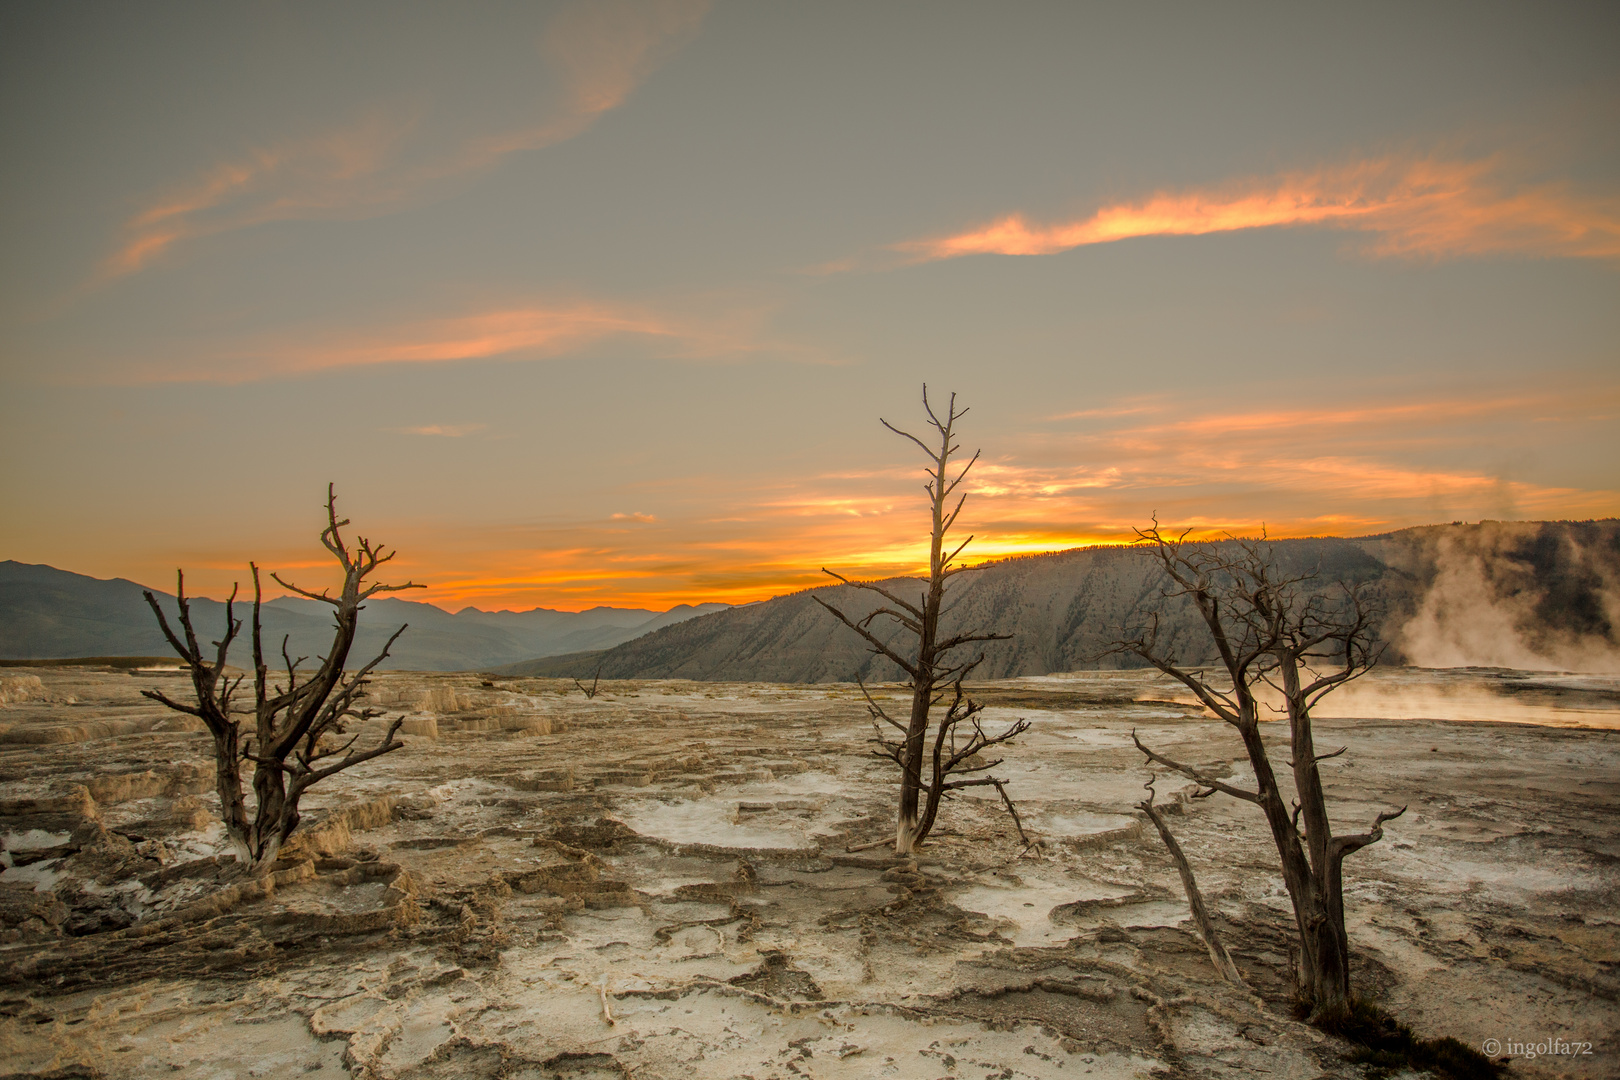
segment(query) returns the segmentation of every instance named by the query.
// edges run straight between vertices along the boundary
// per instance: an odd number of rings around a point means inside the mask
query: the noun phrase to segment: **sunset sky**
[[[391,576],[427,584],[409,598],[484,609],[753,601],[818,583],[822,566],[869,575],[913,569],[925,555],[922,455],[878,423],[921,429],[920,386],[969,405],[962,441],[983,451],[963,517],[980,558],[1122,540],[1151,517],[1212,532],[1358,535],[1451,520],[1608,517],[1620,514],[1620,8],[1613,4],[1155,5],[619,2],[417,5],[390,3],[11,3],[0,8],[0,557],[170,587],[177,565],[200,592],[226,591],[251,559],[317,586],[332,577],[317,539],[328,480],[360,532],[400,550]]]

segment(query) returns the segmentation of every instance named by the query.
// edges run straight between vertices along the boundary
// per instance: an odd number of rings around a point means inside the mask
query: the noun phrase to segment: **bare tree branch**
[[[1258,803],[1261,799],[1260,794],[1235,787],[1208,775],[1191,766],[1172,760],[1143,745],[1133,728],[1132,738],[1135,745],[1150,760],[1180,773],[1212,792],[1220,792],[1250,802]]]
[[[1255,791],[1242,791],[1148,749],[1133,733],[1133,740],[1148,758],[1201,784],[1195,798],[1223,792],[1257,805],[1267,820],[1296,917],[1303,971],[1302,993],[1318,1008],[1339,1008],[1349,1001],[1349,944],[1343,911],[1342,862],[1345,856],[1382,838],[1382,824],[1401,812],[1381,814],[1367,833],[1334,838],[1318,764],[1345,753],[1345,748],[1317,754],[1310,712],[1325,694],[1366,673],[1380,658],[1374,631],[1379,609],[1360,584],[1320,585],[1315,568],[1302,571],[1281,569],[1263,535],[1257,540],[1233,538],[1211,545],[1188,544],[1185,532],[1173,538],[1161,531],[1156,517],[1151,527],[1137,532],[1156,558],[1167,582],[1161,602],[1190,603],[1205,626],[1231,691],[1214,689],[1201,671],[1185,666],[1161,646],[1156,613],[1144,627],[1123,634],[1112,650],[1134,653],[1190,689],[1202,704],[1237,729],[1255,776]],[[1295,798],[1290,809],[1274,770],[1259,721],[1263,708],[1286,718]],[[1268,686],[1282,699],[1280,709],[1259,701],[1256,691]]]
[[[965,464],[952,468],[958,449],[954,426],[968,410],[957,408],[954,394],[943,413],[935,409],[924,385],[922,406],[938,438],[935,446],[883,419],[882,424],[927,454],[926,485],[931,517],[929,571],[926,588],[916,605],[901,599],[894,591],[876,583],[856,581],[824,568],[825,573],[846,585],[875,592],[889,602],[857,620],[818,595],[811,598],[864,640],[874,655],[886,657],[908,676],[912,701],[909,719],[903,724],[877,703],[859,680],[874,726],[874,753],[894,761],[902,771],[896,829],[896,852],[904,855],[927,839],[944,795],[965,786],[995,785],[1023,837],[1024,831],[1002,781],[985,776],[951,781],[950,776],[979,774],[999,763],[983,764],[978,751],[1007,742],[1029,726],[1020,719],[998,736],[987,735],[976,716],[981,707],[966,698],[962,681],[984,659],[952,660],[950,653],[968,644],[1008,639],[1010,635],[968,628],[951,633],[941,631],[946,581],[951,575],[973,567],[952,567],[973,539],[946,542],[965,504],[966,493],[955,494],[979,458],[977,450]],[[887,619],[912,640],[904,646],[884,640],[872,628],[879,619]],[[884,725],[905,733],[903,739],[886,739]],[[959,744],[958,727],[970,723],[972,731]],[[944,714],[935,718],[932,712],[950,696]],[[933,729],[931,752],[925,736]]]
[[[591,686],[588,690],[577,678],[573,679],[574,683],[589,700],[595,698],[599,683],[603,664],[599,663],[596,669]]]
[[[254,586],[251,640],[254,686],[254,729],[244,745],[238,721],[231,714],[231,699],[244,677],[227,674],[228,651],[242,624],[234,616],[235,588],[226,603],[226,633],[216,642],[213,662],[203,659],[192,623],[182,575],[176,591],[182,637],[174,631],[152,592],[145,596],[171,646],[190,670],[197,704],[182,704],[155,690],[142,691],[145,696],[179,712],[201,717],[215,742],[216,784],[226,828],[241,857],[263,872],[299,823],[299,799],[310,786],[343,770],[404,746],[394,739],[404,719],[396,718],[376,745],[360,752],[354,749],[359,733],[334,750],[322,750],[322,737],[341,734],[349,720],[364,723],[381,715],[375,710],[354,707],[372,672],[387,656],[405,627],[393,632],[378,655],[351,675],[343,669],[355,637],[362,601],[375,593],[416,587],[367,584],[368,575],[394,555],[362,537],[352,550],[341,534],[348,521],[337,517],[334,489],[329,485],[326,524],[320,540],[344,570],[339,594],[299,589],[273,573],[271,578],[297,594],[334,606],[334,642],[315,670],[301,683],[298,669],[304,658],[292,658],[285,637],[280,648],[288,683],[273,688],[264,655],[261,618],[262,592],[258,565],[250,564]],[[253,762],[254,812],[249,817],[241,776],[242,762]]]
[[[1382,826],[1384,822],[1398,818],[1403,815],[1408,807],[1403,805],[1400,809],[1390,812],[1382,812],[1377,815],[1371,828],[1365,833],[1333,838],[1332,845],[1333,851],[1341,858],[1361,848],[1381,840],[1383,836]]]
[[[1145,786],[1149,796],[1137,804],[1153,824],[1177,868],[1195,925],[1218,972],[1230,984],[1247,990],[1246,984],[1220,938],[1213,920],[1207,910],[1190,863],[1155,804],[1155,778],[1151,774]]]
[[[850,628],[862,636],[872,648],[874,652],[885,656],[893,662],[914,679],[918,676],[918,669],[914,662],[903,657],[867,629],[854,623],[840,610],[817,596],[811,598]]]

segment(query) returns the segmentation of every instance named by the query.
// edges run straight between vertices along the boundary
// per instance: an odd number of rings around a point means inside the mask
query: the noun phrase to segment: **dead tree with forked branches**
[[[1220,792],[1256,805],[1265,816],[1279,855],[1282,876],[1293,906],[1300,943],[1299,991],[1316,1014],[1338,1012],[1350,1004],[1349,957],[1342,893],[1342,864],[1346,856],[1382,839],[1384,822],[1400,816],[1405,809],[1379,813],[1365,832],[1334,836],[1318,764],[1345,751],[1316,752],[1310,711],[1329,692],[1369,671],[1379,659],[1375,606],[1364,584],[1342,583],[1335,590],[1316,585],[1314,572],[1282,572],[1263,541],[1232,540],[1212,546],[1164,536],[1156,523],[1138,534],[1158,559],[1170,583],[1165,597],[1184,597],[1196,607],[1217,654],[1216,677],[1179,659],[1160,639],[1156,613],[1115,643],[1114,651],[1133,653],[1186,686],[1203,706],[1237,730],[1256,778],[1253,791],[1226,783],[1191,765],[1172,760],[1132,738],[1149,760],[1198,783],[1197,799]],[[1288,727],[1290,761],[1295,797],[1291,807],[1275,773],[1260,727],[1264,685],[1280,696]]]
[[[1217,970],[1225,981],[1235,986],[1246,989],[1246,985],[1224,945],[1205,904],[1190,863],[1170,829],[1163,813],[1155,804],[1155,784],[1158,777],[1152,775],[1144,785],[1148,793],[1147,798],[1137,803],[1137,807],[1144,812],[1155,827],[1177,868],[1195,925]]]
[[[931,508],[930,571],[926,590],[915,605],[880,583],[852,580],[824,568],[824,572],[850,586],[879,594],[886,603],[857,621],[818,596],[812,598],[866,641],[873,653],[893,661],[907,675],[912,696],[909,717],[903,722],[891,716],[860,683],[876,732],[877,754],[893,759],[902,772],[894,851],[907,855],[924,841],[934,826],[941,801],[951,792],[974,786],[995,786],[1023,838],[1021,822],[1003,781],[988,774],[1002,759],[985,762],[980,753],[1009,741],[1029,727],[1021,719],[999,734],[986,733],[980,721],[983,706],[968,698],[963,683],[984,658],[982,653],[970,660],[950,656],[953,651],[973,643],[1008,639],[1011,635],[969,630],[942,635],[941,622],[947,580],[974,567],[954,564],[973,536],[947,551],[949,535],[965,502],[966,493],[950,501],[978,457],[977,451],[958,472],[951,463],[960,448],[955,442],[955,425],[968,410],[957,410],[953,393],[943,421],[932,408],[924,386],[923,405],[938,438],[937,448],[881,419],[884,426],[919,446],[930,459],[926,488]],[[915,639],[915,648],[890,643],[872,629],[879,619],[889,620]],[[943,704],[945,710],[932,725],[933,710]]]
[[[227,667],[228,654],[243,625],[234,615],[236,587],[227,601],[225,634],[213,644],[214,658],[205,657],[193,625],[181,571],[177,589],[179,634],[175,632],[151,590],[144,594],[171,646],[189,670],[196,703],[177,702],[157,690],[142,690],[144,696],[202,720],[215,744],[216,786],[227,831],[241,858],[259,872],[268,868],[299,823],[299,801],[309,787],[343,770],[403,747],[395,738],[403,719],[395,719],[381,739],[368,749],[354,749],[359,734],[339,743],[351,723],[363,723],[380,715],[382,711],[357,705],[370,675],[406,627],[395,631],[379,655],[350,675],[344,670],[364,601],[378,593],[422,587],[411,583],[396,586],[365,583],[372,573],[395,555],[361,536],[352,550],[340,533],[351,522],[337,518],[334,493],[329,485],[326,526],[320,540],[343,567],[344,580],[339,595],[306,591],[272,574],[275,581],[298,595],[333,606],[335,623],[333,643],[315,670],[305,675],[298,670],[306,658],[291,658],[285,637],[281,649],[285,683],[274,683],[263,650],[260,618],[262,593],[258,566],[250,563],[254,588],[251,630],[254,698],[250,709],[239,706],[235,696],[245,676],[230,677]],[[241,781],[244,761],[253,761],[254,812],[249,814]],[[244,733],[240,716],[252,715],[253,727]]]
[[[587,688],[577,677],[573,680],[576,687],[589,699],[594,699],[598,690],[603,663],[599,662],[595,671],[592,684]]]

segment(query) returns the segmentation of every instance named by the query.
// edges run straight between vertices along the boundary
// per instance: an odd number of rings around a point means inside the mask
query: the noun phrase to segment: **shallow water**
[[[1313,712],[1320,718],[1429,719],[1465,722],[1514,723],[1556,727],[1620,730],[1620,675],[1491,668],[1424,668],[1381,667],[1327,695]],[[1059,687],[1082,694],[1130,692],[1136,699],[1135,707],[1125,707],[1132,719],[1145,721],[1168,718],[1165,702],[1198,705],[1192,694],[1180,684],[1156,672],[1132,670],[1064,673],[1009,681],[1049,690]]]
[[[1390,668],[1375,671],[1329,695],[1315,712],[1324,717],[1405,719],[1419,718],[1474,722],[1520,723],[1547,726],[1620,730],[1620,676],[1523,671],[1512,669],[1452,669]]]

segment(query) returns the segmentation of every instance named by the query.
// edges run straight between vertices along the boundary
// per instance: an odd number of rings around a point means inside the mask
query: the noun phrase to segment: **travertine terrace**
[[[1253,995],[1222,985],[1191,928],[1174,870],[1133,808],[1147,774],[1129,739],[1133,726],[1177,758],[1244,772],[1237,740],[1143,673],[1108,673],[984,684],[989,720],[1031,719],[1002,766],[1035,844],[1024,844],[993,793],[953,800],[918,859],[898,862],[872,843],[892,834],[893,765],[869,755],[867,716],[854,687],[613,682],[591,701],[565,682],[390,674],[375,681],[373,700],[406,720],[408,747],[315,788],[301,833],[266,883],[242,877],[214,820],[209,741],[136,693],[179,673],[62,668],[8,671],[0,744],[6,870],[0,874],[0,1056],[24,1076],[661,1077],[1076,1077],[1361,1076],[1342,1045],[1289,1018],[1289,910],[1253,808],[1216,798],[1191,802],[1171,777],[1158,783]],[[1594,1041],[1594,1054],[1516,1062],[1520,1075],[1600,1077],[1619,1072],[1620,961],[1620,752],[1612,680],[1549,682],[1526,708],[1594,725],[1584,729],[1391,717],[1390,701],[1431,701],[1453,682],[1397,671],[1376,684],[1379,719],[1320,721],[1320,741],[1351,748],[1329,763],[1334,811],[1353,825],[1387,805],[1411,804],[1384,840],[1349,861],[1347,899],[1359,983],[1426,1036]]]

